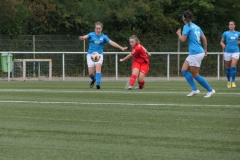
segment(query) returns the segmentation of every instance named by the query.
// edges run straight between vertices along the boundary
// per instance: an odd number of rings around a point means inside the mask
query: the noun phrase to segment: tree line
[[[184,10],[189,9],[194,13],[194,22],[200,26],[209,39],[219,38],[224,31],[228,29],[228,22],[233,19],[237,25],[240,24],[240,5],[239,1],[233,0],[177,0],[66,0],[0,0],[0,7],[1,11],[0,18],[0,34],[7,35],[78,35],[82,35],[94,30],[93,24],[97,21],[101,21],[104,25],[104,33],[111,35],[111,38],[119,40],[125,40],[131,35],[136,35],[140,37],[151,37],[151,42],[158,41],[167,34],[171,33],[175,33],[177,29],[183,25],[182,19],[182,14]]]

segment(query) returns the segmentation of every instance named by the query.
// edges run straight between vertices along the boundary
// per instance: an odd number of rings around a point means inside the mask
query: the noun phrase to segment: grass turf
[[[217,91],[211,98],[202,98],[207,93],[202,87],[198,86],[201,92],[200,94],[193,97],[185,97],[191,91],[186,81],[181,82],[147,82],[146,87],[142,90],[124,90],[125,82],[103,82],[100,91],[94,88],[89,89],[89,82],[1,82],[0,119],[0,155],[1,159],[18,159],[22,160],[43,159],[51,159],[55,160],[66,159],[100,160],[117,159],[130,160],[134,159],[141,160],[188,159],[231,160],[240,159],[240,87],[228,89],[225,82],[219,81],[209,81],[210,85]]]

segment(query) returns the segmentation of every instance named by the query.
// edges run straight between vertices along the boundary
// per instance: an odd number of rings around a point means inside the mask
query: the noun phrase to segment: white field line
[[[54,93],[107,93],[124,94],[185,94],[190,92],[189,90],[182,92],[176,91],[178,90],[168,91],[158,91],[154,92],[142,91],[137,90],[135,91],[130,90],[120,91],[110,91],[112,90],[105,91],[99,90],[101,91],[88,90],[90,91],[82,90],[63,90],[55,89],[57,90],[45,89],[0,89],[0,92],[37,92]],[[240,95],[240,93],[228,92],[216,92],[216,94],[225,95]],[[208,91],[203,91],[199,94],[206,94],[207,92]]]
[[[42,101],[14,101],[0,100],[0,103],[20,103],[37,104],[67,104],[84,105],[115,105],[132,106],[168,106],[185,107],[216,107],[233,108],[240,108],[240,105],[222,105],[218,104],[214,105],[194,104],[185,104],[163,103],[144,103],[139,104],[135,103],[94,103],[76,102],[64,102],[58,101],[60,102]]]

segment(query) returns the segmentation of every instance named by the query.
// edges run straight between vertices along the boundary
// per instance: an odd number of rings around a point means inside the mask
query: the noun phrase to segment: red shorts
[[[143,63],[133,62],[132,65],[132,70],[135,68],[139,69],[139,72],[141,72],[145,75],[147,75],[147,74],[149,71],[149,64],[145,63]]]

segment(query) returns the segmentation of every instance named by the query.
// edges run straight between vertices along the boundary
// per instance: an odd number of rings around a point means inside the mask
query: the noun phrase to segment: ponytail
[[[193,19],[193,15],[191,11],[190,10],[186,10],[185,12],[184,10],[183,17],[184,19],[188,24],[190,27],[190,21],[191,23]]]

